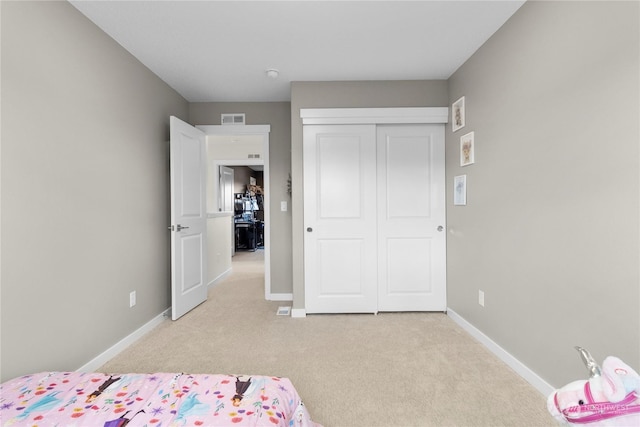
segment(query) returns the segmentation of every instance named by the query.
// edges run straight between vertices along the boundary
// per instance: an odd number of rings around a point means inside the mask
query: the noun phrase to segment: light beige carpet
[[[312,315],[299,319],[276,315],[277,308],[287,303],[264,301],[262,251],[238,253],[234,258],[233,272],[211,290],[207,301],[177,321],[167,321],[99,369],[105,372],[177,372],[270,375],[290,378],[315,421],[327,427],[421,426],[556,426],[546,409],[545,397],[520,377],[442,313],[382,313],[378,315]]]

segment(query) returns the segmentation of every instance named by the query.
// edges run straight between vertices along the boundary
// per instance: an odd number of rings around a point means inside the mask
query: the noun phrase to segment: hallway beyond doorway
[[[264,257],[264,248],[259,248],[254,251],[237,251],[232,258],[232,270],[234,274],[246,274],[255,277],[255,275],[261,275],[264,281],[265,268]]]

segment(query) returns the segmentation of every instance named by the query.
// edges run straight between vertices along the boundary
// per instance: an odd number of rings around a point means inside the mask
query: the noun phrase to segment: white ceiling
[[[290,81],[401,80],[446,79],[474,53],[524,2],[513,0],[491,1],[392,1],[180,1],[83,1],[71,0],[73,5],[190,102],[258,102],[290,100]],[[266,70],[270,68],[278,69],[280,74],[277,80],[266,77]]]

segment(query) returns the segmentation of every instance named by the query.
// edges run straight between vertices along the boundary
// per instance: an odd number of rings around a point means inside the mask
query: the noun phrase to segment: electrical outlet
[[[286,212],[287,210],[287,201],[281,201],[281,211]]]
[[[132,291],[130,294],[130,301],[129,299],[130,308],[134,307],[136,304],[136,291]]]
[[[483,308],[485,304],[485,295],[483,291],[481,290],[479,290],[479,296],[478,302]]]

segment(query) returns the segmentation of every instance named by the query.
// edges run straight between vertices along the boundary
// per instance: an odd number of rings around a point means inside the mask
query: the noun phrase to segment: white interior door
[[[219,211],[234,213],[234,196],[233,192],[234,178],[234,169],[226,166],[219,166],[219,198],[220,196],[219,205]]]
[[[352,313],[377,311],[377,285],[375,228],[376,224],[376,177],[375,126],[371,125],[304,126],[304,165],[305,281],[305,306],[307,313]]]
[[[446,279],[445,256],[446,249],[445,214],[444,125],[421,125],[379,126],[377,130],[378,216],[378,311],[444,311],[446,307]]]
[[[203,132],[172,116],[170,120],[170,176],[171,198],[171,227],[172,307],[172,318],[174,321],[207,299],[206,268],[206,195],[205,191],[206,167],[205,136]]]
[[[219,211],[229,213],[233,216],[235,211],[234,200],[234,169],[226,166],[220,165],[219,168],[219,202],[218,200]],[[235,256],[236,249],[235,240],[235,224],[233,220],[230,223],[230,236],[231,252],[232,256]]]

